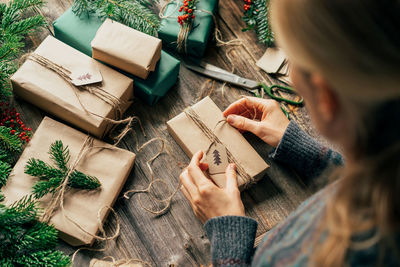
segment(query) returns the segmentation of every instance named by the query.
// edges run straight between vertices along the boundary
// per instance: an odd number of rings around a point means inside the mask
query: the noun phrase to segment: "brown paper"
[[[205,98],[193,106],[193,109],[208,128],[212,130],[239,163],[243,167],[247,174],[255,180],[261,179],[269,166],[239,132],[227,123],[218,123],[225,119],[220,110],[216,105],[209,97]],[[187,117],[185,113],[182,113],[167,122],[167,127],[169,132],[189,157],[192,157],[198,150],[206,151],[210,145],[210,141],[191,119]],[[249,183],[242,177],[238,175],[238,185],[241,190]]]
[[[224,145],[219,143],[214,143],[210,148],[207,154],[206,155],[206,161],[209,165],[208,170],[210,176],[215,183],[219,186],[223,188],[225,187],[225,172],[228,165],[229,164],[226,149]]]
[[[274,48],[270,47],[266,51],[262,57],[256,62],[256,65],[265,71],[265,72],[273,74],[278,73],[282,67],[283,67],[286,60],[286,56],[282,49],[278,48]]]
[[[97,59],[128,72],[143,79],[146,79],[150,71],[154,71],[157,63],[160,58],[162,43],[160,39],[154,37],[138,31],[120,23],[108,19],[107,18],[97,31],[95,38],[91,42],[93,54],[93,58]]]
[[[117,267],[115,266],[122,267],[142,267],[143,265],[139,263],[129,263],[129,260],[128,263],[118,263],[120,262],[114,263],[109,261],[105,261],[96,259],[92,259],[90,262],[90,263],[89,267]]]
[[[66,192],[64,202],[64,207],[67,215],[84,229],[94,235],[98,232],[98,211],[104,207],[113,205],[127,178],[130,173],[134,163],[135,154],[126,150],[114,147],[96,139],[93,146],[77,166],[76,169],[88,175],[97,177],[101,183],[101,188],[98,190],[85,190],[71,189]],[[61,140],[65,146],[69,147],[71,158],[68,164],[72,164],[76,159],[87,137],[87,135],[63,124],[46,117],[45,117],[35,133],[30,143],[28,144],[14,168],[3,191],[6,198],[6,203],[10,204],[31,193],[33,184],[39,179],[24,173],[24,169],[27,162],[30,158],[36,158],[51,163],[48,152],[50,145],[57,140]],[[81,230],[65,217],[59,208],[54,214],[50,221],[60,232],[60,237],[68,243],[74,246],[83,245],[90,245],[94,242],[94,238]],[[45,208],[51,199],[51,195],[47,195],[41,199],[40,205]],[[103,209],[100,220],[104,222],[108,213],[107,209]],[[110,149],[100,148],[95,148],[96,146],[105,147],[110,147]]]
[[[85,90],[76,90],[60,76],[56,73],[46,68],[31,60],[27,60],[11,78],[12,85],[15,93],[22,98],[69,123],[70,123],[95,136],[101,138],[110,130],[111,126],[103,117],[115,119],[115,108],[110,105],[96,96]],[[100,87],[125,103],[120,107],[123,113],[129,106],[133,98],[133,81],[125,76],[110,68],[96,61],[71,47],[52,37],[48,36],[34,52],[69,70],[94,64],[98,67],[102,75],[103,81]],[[79,102],[79,98],[86,110],[100,116],[93,115],[85,111]]]

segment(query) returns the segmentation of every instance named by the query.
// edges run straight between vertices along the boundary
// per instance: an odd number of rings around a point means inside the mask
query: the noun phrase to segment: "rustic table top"
[[[155,266],[191,266],[206,265],[210,263],[209,243],[201,224],[194,215],[190,206],[181,192],[174,197],[170,210],[162,216],[156,216],[144,210],[139,204],[137,194],[127,201],[121,194],[114,206],[121,222],[121,233],[117,241],[110,241],[105,252],[80,251],[75,260],[75,266],[87,266],[91,258],[101,258],[105,256],[112,256],[117,259],[130,258],[139,258]],[[224,96],[221,91],[221,83],[209,80],[181,66],[179,81],[158,104],[151,108],[137,99],[126,114],[139,116],[143,124],[147,138],[136,128],[140,145],[153,137],[161,137],[168,141],[167,148],[172,156],[162,155],[153,164],[155,176],[164,180],[172,190],[177,186],[182,168],[188,164],[189,159],[167,132],[166,121],[177,115],[186,107],[193,104],[202,97],[209,95],[222,110],[246,92],[238,88],[226,86]],[[244,134],[259,153],[271,166],[262,180],[241,194],[247,215],[257,220],[259,224],[257,234],[259,240],[265,232],[281,221],[305,199],[315,191],[314,187],[306,184],[289,168],[272,161],[267,156],[272,149],[250,134]],[[217,18],[224,40],[241,38],[244,46],[230,47],[216,47],[214,40],[210,41],[204,60],[230,71],[232,66],[227,56],[228,51],[235,68],[235,73],[252,79],[272,81],[270,77],[257,68],[254,60],[260,58],[267,47],[257,43],[256,33],[240,31],[244,26],[242,19],[242,1],[236,0],[221,1]],[[145,188],[149,184],[150,176],[145,162],[159,149],[159,144],[155,143],[138,154],[134,169],[130,175],[122,191]],[[47,113],[22,100],[16,98],[16,104],[24,119],[34,131]],[[41,11],[50,24],[72,5],[72,0],[48,0],[46,6]],[[304,108],[294,109],[291,117],[313,135],[313,130],[308,126],[309,118]],[[50,25],[49,28],[35,34],[27,40],[27,49],[34,49],[52,30]],[[134,135],[130,135],[122,142],[121,147],[137,153]],[[142,194],[141,199],[144,205],[154,209],[160,207],[146,195]],[[106,233],[112,233],[115,228],[115,220],[110,216],[105,225]],[[168,188],[156,186],[153,193],[162,198],[168,194]],[[77,249],[60,241],[59,248],[70,255]],[[103,248],[105,243],[95,243],[94,248]]]

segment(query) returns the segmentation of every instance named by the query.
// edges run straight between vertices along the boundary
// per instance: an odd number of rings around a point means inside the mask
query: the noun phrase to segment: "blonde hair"
[[[304,70],[321,74],[333,87],[352,127],[348,138],[353,145],[350,157],[342,174],[342,178],[334,195],[329,199],[321,228],[327,235],[318,246],[311,260],[316,266],[341,266],[345,264],[348,251],[366,248],[378,243],[383,252],[392,244],[390,234],[398,228],[400,221],[400,65],[400,0],[273,0],[271,4],[272,24],[279,43],[284,49],[292,62]],[[356,243],[352,239],[355,235],[373,229],[375,234],[364,243]]]

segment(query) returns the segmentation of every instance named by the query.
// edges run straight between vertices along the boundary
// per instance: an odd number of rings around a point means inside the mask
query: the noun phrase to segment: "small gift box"
[[[123,267],[142,267],[145,266],[141,264],[134,260],[127,260],[111,262],[109,261],[94,259],[93,258],[90,262],[90,263],[89,267],[116,267],[114,266]]]
[[[184,50],[186,51],[186,54],[199,58],[203,57],[210,36],[213,31],[214,23],[213,15],[216,14],[218,6],[218,0],[209,0],[205,1],[199,1],[196,5],[195,18],[190,32],[189,33]],[[159,38],[163,40],[163,45],[176,49],[178,36],[181,26],[176,19],[180,14],[178,7],[182,5],[182,1],[177,1],[171,1],[165,9],[164,16],[161,21],[161,25],[158,34]]]
[[[94,138],[92,144],[76,164],[76,170],[97,178],[101,184],[100,188],[90,191],[71,188],[64,194],[64,214],[60,208],[55,209],[50,221],[60,233],[62,239],[73,246],[84,245],[91,245],[96,239],[92,236],[97,234],[99,229],[99,220],[102,224],[107,216],[109,209],[114,203],[132,169],[135,158],[134,153],[110,145]],[[3,190],[8,205],[32,193],[32,187],[39,179],[25,173],[25,169],[29,159],[34,158],[39,159],[45,162],[50,162],[48,150],[52,143],[60,139],[64,145],[68,147],[70,156],[69,167],[71,167],[77,159],[84,146],[88,136],[70,127],[49,118],[45,117],[34,134],[32,139],[25,149],[12,171],[6,185]],[[46,194],[40,201],[40,206],[45,209],[52,200],[52,194]]]
[[[86,15],[79,17],[74,14],[71,9],[69,9],[53,23],[56,38],[84,53],[89,56],[92,56],[91,42],[94,38],[102,22],[96,14]],[[159,99],[165,95],[168,91],[176,82],[179,74],[180,62],[175,58],[162,50],[160,59],[154,71],[150,73],[146,80],[137,77],[127,73],[123,73],[135,80],[135,95],[147,103],[151,105],[155,104]]]
[[[133,81],[129,78],[89,57],[73,48],[50,36],[48,36],[11,78],[13,89],[17,95],[48,112],[88,132],[97,137],[102,138],[114,125],[107,119],[118,120],[131,103],[133,96]],[[81,82],[90,84],[82,86]]]
[[[230,126],[226,121],[221,111],[209,97],[207,97],[167,122],[168,131],[189,157],[192,157],[197,151],[202,150],[207,155],[204,155],[211,168],[212,165],[219,165],[224,162],[224,158],[227,158],[230,163],[235,163],[237,167],[238,177],[238,185],[241,190],[263,177],[266,171],[269,166],[246,140],[239,131]],[[224,177],[225,167],[214,173],[210,173],[215,183],[223,188],[224,185]],[[225,147],[227,157],[222,154],[226,153],[217,147]],[[208,160],[210,156],[214,159],[214,163]]]
[[[156,65],[160,58],[161,54],[161,40],[152,36],[146,34],[133,29],[120,23],[107,19],[106,19],[100,27],[91,43],[92,49],[92,57],[99,60],[128,72],[143,79],[147,78],[150,72],[155,70]]]

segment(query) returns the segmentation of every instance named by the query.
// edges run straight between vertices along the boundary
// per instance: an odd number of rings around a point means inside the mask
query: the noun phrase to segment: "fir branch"
[[[16,70],[16,66],[15,61],[24,46],[24,37],[42,26],[46,25],[45,19],[41,15],[35,14],[37,9],[43,5],[44,1],[42,0],[11,0],[8,4],[0,3],[0,98],[4,99],[11,96],[11,88],[9,78]]]
[[[73,171],[69,178],[69,186],[74,188],[81,189],[92,190],[100,187],[101,185],[100,181],[95,177],[93,176],[89,176],[79,171]]]
[[[253,0],[251,5],[248,5],[248,9],[245,9],[243,20],[246,24],[247,27],[241,30],[244,31],[255,30],[256,33],[260,42],[261,43],[271,47],[274,43],[274,34],[271,29],[269,19],[269,0]]]
[[[50,157],[53,161],[58,167],[60,169],[63,171],[67,171],[68,169],[67,164],[70,160],[70,156],[68,146],[64,147],[62,141],[58,140],[52,144],[49,151]]]
[[[259,41],[264,44],[269,46],[273,45],[274,41],[274,35],[271,28],[269,18],[269,0],[256,0],[254,3],[256,10],[258,10],[255,17],[256,21],[256,25],[257,25],[255,29],[258,36]]]
[[[140,31],[153,36],[157,36],[157,33],[160,26],[160,21],[158,17],[151,8],[150,2],[143,0],[75,0],[73,7],[73,12],[80,17],[83,14],[89,15],[96,12],[98,16],[104,20],[108,18],[112,19]]]
[[[11,2],[10,7],[14,8],[20,11],[25,11],[34,9],[39,8],[43,6],[45,2],[42,0],[15,0]]]
[[[35,183],[32,189],[33,196],[37,199],[39,199],[48,194],[48,193],[52,193],[56,192],[61,184],[62,180],[62,178],[58,178],[57,177],[53,178],[48,179],[50,180],[43,181],[39,181]]]
[[[58,169],[50,165],[39,159],[30,158],[25,166],[25,173],[40,179],[40,181],[37,181],[33,187],[32,193],[35,198],[39,199],[49,193],[54,193],[59,190],[61,185],[70,171],[68,164],[70,157],[70,153],[68,147],[63,145],[62,141],[58,140],[51,144],[49,151],[50,157],[55,164],[57,165]],[[102,185],[96,177],[87,175],[77,170],[73,170],[68,179],[68,186],[72,188],[91,190],[98,188]]]
[[[36,208],[36,203],[31,196],[26,196],[19,201],[8,207],[4,205],[0,204],[0,266],[69,266],[71,263],[69,257],[65,256],[62,252],[55,250],[57,244],[58,232],[54,227],[38,221],[39,210]]]
[[[0,188],[2,188],[6,183],[9,175],[12,169],[10,164],[6,163],[7,162],[0,161]]]
[[[0,126],[0,146],[4,149],[14,152],[20,152],[22,149],[22,144],[20,140],[19,140],[17,136],[10,133],[11,129],[3,126]]]
[[[20,200],[9,207],[3,206],[5,205],[0,204],[0,229],[8,225],[15,226],[26,224],[34,221],[38,214],[38,211],[36,207],[36,202],[32,201],[32,196],[25,196]]]
[[[48,250],[44,251],[39,251],[26,255],[23,256],[15,260],[15,263],[19,265],[20,266],[31,266],[46,267],[50,266],[59,267],[70,266],[71,262],[68,256],[65,256],[62,252],[54,250]]]
[[[29,175],[39,178],[41,180],[47,180],[51,178],[57,178],[55,177],[62,179],[63,176],[64,178],[65,172],[54,168],[43,161],[39,159],[36,159],[32,158],[30,159],[29,159],[25,167],[25,171],[24,172]]]

